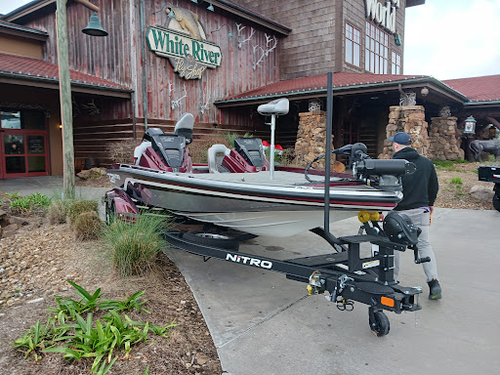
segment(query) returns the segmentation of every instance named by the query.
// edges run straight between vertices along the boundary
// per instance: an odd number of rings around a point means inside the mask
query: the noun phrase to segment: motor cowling
[[[385,233],[390,241],[409,246],[417,244],[421,229],[415,226],[412,222],[408,215],[401,213],[394,212],[390,212],[385,218],[383,224],[383,228]]]

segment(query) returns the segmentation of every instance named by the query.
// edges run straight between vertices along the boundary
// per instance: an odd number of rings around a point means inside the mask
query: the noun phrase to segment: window
[[[394,52],[392,52],[392,63],[391,70],[392,74],[401,74],[401,56],[398,54]]]
[[[388,62],[389,40],[389,34],[385,32],[370,22],[366,22],[366,36],[365,59],[365,70],[378,74],[388,74]]]
[[[360,67],[360,51],[361,47],[360,43],[361,35],[361,31],[348,23],[346,24],[345,37],[346,44],[345,49],[345,61],[356,66]]]

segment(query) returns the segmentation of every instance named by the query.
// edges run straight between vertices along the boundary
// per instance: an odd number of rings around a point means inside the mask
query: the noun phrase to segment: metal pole
[[[68,50],[67,21],[66,10],[66,0],[57,0],[56,7],[56,33],[58,57],[59,78],[60,104],[63,141],[63,193],[65,198],[73,198],[75,195],[75,175],[74,158],[73,135],[72,107],[71,90]]]
[[[270,156],[270,172],[269,177],[270,175],[270,180],[274,180],[274,172],[275,154],[274,156],[275,148],[275,135],[276,119],[276,115],[272,115],[271,118],[271,135]]]
[[[325,149],[325,175],[324,186],[325,184],[324,193],[324,231],[327,238],[330,238],[331,236],[329,229],[330,219],[330,185],[331,151],[331,141],[332,129],[333,109],[332,76],[332,72],[327,73],[327,114]]]

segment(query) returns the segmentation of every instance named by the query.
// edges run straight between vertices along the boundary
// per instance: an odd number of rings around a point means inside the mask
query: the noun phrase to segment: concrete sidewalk
[[[52,198],[56,197],[61,199],[63,191],[63,181],[62,176],[42,176],[40,177],[18,178],[0,179],[0,191],[12,193],[16,192],[23,196],[29,195],[35,193],[40,193],[48,196]],[[79,186],[75,186],[75,194],[78,199],[92,199],[99,200],[109,188],[95,188]]]
[[[202,258],[179,250],[171,249],[167,252],[180,268],[193,291],[213,337],[224,371],[234,375],[313,374],[317,375],[420,374],[497,374],[500,364],[500,275],[496,268],[500,263],[499,236],[500,212],[490,210],[486,211],[435,209],[431,236],[438,261],[441,282],[443,287],[443,300],[428,301],[428,289],[421,265],[413,265],[413,252],[406,252],[402,258],[401,283],[407,286],[422,285],[424,292],[421,299],[422,312],[397,315],[387,312],[392,327],[390,334],[379,339],[373,335],[368,326],[368,307],[356,302],[354,312],[342,312],[322,296],[306,296],[306,284],[288,280],[282,274],[241,266],[218,260],[204,262]],[[242,244],[240,248],[242,252],[283,259],[331,252],[325,241],[309,232],[283,240],[260,237]],[[356,234],[359,225],[357,220],[345,220],[332,228],[334,235]]]

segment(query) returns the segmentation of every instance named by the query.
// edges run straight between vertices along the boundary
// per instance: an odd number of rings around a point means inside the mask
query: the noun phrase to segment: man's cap
[[[404,132],[399,132],[395,134],[394,137],[388,137],[388,140],[403,145],[411,145],[412,140],[411,139],[410,135]]]

